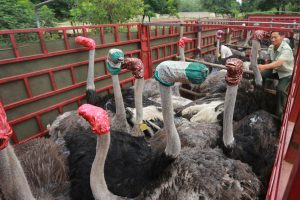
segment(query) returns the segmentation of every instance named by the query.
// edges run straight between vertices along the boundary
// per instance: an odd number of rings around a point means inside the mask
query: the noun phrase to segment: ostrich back
[[[68,170],[67,161],[64,156],[62,147],[54,143],[52,140],[44,138],[38,138],[16,146],[15,148],[15,152],[20,161],[25,173],[34,196],[36,199],[53,200],[65,200],[69,199],[69,185]]]
[[[268,186],[268,182],[271,174],[276,154],[278,142],[278,138],[280,126],[280,122],[267,112],[262,110],[260,110],[245,117],[241,120],[234,124],[234,135],[236,142],[236,146],[232,151],[228,153],[228,156],[234,159],[237,159],[250,165],[255,173],[259,178],[263,184],[264,192],[263,190],[263,195],[265,195]]]
[[[127,197],[135,197],[141,192],[145,185],[149,184],[152,180],[157,178],[162,172],[173,160],[164,154],[155,154],[151,149],[143,137],[132,137],[126,133],[116,132],[111,132],[111,142],[107,158],[105,164],[105,177],[109,190],[116,195]],[[90,187],[90,173],[92,164],[95,156],[96,142],[96,137],[90,130],[89,132],[69,134],[65,135],[66,144],[70,152],[69,160],[71,185],[71,195],[72,199],[88,200],[93,198]]]
[[[228,200],[237,200],[241,199],[248,200],[258,199],[260,191],[260,182],[247,164],[245,164],[237,160],[230,159],[225,156],[220,149],[216,149],[195,147],[196,148],[186,148],[182,149],[180,156],[167,168],[162,176],[152,184],[147,187],[141,195],[141,198],[147,199],[166,200],[164,199],[191,200],[207,199]]]

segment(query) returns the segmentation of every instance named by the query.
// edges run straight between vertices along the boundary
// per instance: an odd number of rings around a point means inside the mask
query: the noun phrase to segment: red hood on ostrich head
[[[9,124],[8,125],[7,117],[5,111],[1,102],[0,103],[0,150],[4,149],[8,144],[10,138],[12,134],[12,130]]]
[[[99,107],[94,106],[89,104],[84,104],[79,107],[77,112],[80,115],[89,122],[91,126],[94,133],[99,135],[108,134],[110,130],[110,126],[109,119],[107,112],[103,109]]]
[[[216,35],[217,39],[221,39],[222,37],[225,33],[223,30],[218,30],[216,33]]]
[[[179,46],[184,47],[185,47],[187,41],[188,42],[193,41],[193,39],[192,38],[182,37],[181,37],[179,41]]]
[[[242,78],[243,71],[242,69],[243,61],[239,60],[241,59],[233,58],[231,58],[227,60],[225,65],[227,68],[227,74],[225,78],[227,84],[231,86],[238,85],[240,82]]]
[[[254,39],[259,40],[257,41],[261,41],[266,40],[270,38],[270,33],[266,31],[262,30],[258,30],[254,31],[251,35],[251,40]]]
[[[90,50],[91,50],[95,49],[96,45],[94,40],[93,39],[81,36],[77,36],[75,39],[75,41],[76,43],[86,47]]]

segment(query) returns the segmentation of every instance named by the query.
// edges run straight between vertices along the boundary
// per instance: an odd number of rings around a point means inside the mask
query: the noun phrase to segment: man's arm
[[[282,60],[278,60],[276,61],[275,61],[271,63],[267,64],[262,64],[264,65],[260,64],[258,65],[258,69],[261,71],[271,69],[275,69],[283,65],[284,61]]]

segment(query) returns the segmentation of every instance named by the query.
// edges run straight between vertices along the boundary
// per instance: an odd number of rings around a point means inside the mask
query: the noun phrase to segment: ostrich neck
[[[138,124],[142,123],[143,119],[143,94],[144,82],[144,78],[140,78],[142,79],[136,79],[135,81],[134,92],[135,98],[136,116],[136,124]]]
[[[17,200],[32,200],[36,199],[34,198],[23,170],[21,165],[13,149],[9,144],[6,148],[1,151],[0,152],[0,186],[3,193],[6,199]]]
[[[120,122],[126,122],[126,115],[125,108],[122,95],[120,86],[119,79],[118,75],[112,75],[112,79],[114,90],[113,89],[114,94],[116,109],[116,117],[118,117],[118,119],[123,120]]]
[[[102,135],[98,135],[97,141],[96,154],[92,165],[90,177],[90,184],[93,195],[95,199],[96,200],[111,199],[115,199],[113,194],[109,191],[105,180],[104,173],[104,168],[105,162],[109,148],[110,142],[110,133]]]
[[[180,61],[185,61],[185,56],[184,47],[179,46],[179,52],[180,56],[179,54],[180,58]]]
[[[217,39],[217,43],[216,52],[216,57],[219,58],[220,52],[220,39]]]
[[[89,90],[95,90],[94,79],[94,63],[95,49],[89,51],[89,62],[88,69],[87,84],[86,89]]]
[[[179,136],[175,126],[174,121],[173,106],[171,96],[171,88],[169,87],[164,86],[160,83],[160,90],[162,107],[162,111],[164,123],[164,128],[166,132],[167,142],[166,148],[165,151],[166,155],[171,156],[175,158],[179,155],[181,149],[181,145]]]
[[[251,57],[251,61],[250,59],[251,65],[251,67],[254,73],[255,81],[256,85],[262,86],[262,77],[260,72],[258,68],[257,61],[258,50],[260,49],[260,45],[259,41],[255,40],[252,40]]]
[[[224,107],[223,126],[223,139],[225,146],[232,144],[234,142],[233,129],[232,123],[233,121],[233,116],[235,105],[236,98],[238,86],[237,85],[233,86],[229,86],[228,84],[225,97]]]
[[[251,34],[251,30],[247,30],[246,40],[245,41],[244,46],[248,46],[248,43],[250,39]]]

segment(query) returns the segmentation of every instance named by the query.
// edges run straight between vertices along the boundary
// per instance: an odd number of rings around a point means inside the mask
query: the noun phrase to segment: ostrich
[[[11,147],[8,143],[12,131],[7,122],[4,110],[0,103],[0,114],[1,119],[0,130],[1,128],[0,137],[0,146],[4,146],[8,145],[8,147],[0,152],[0,180],[1,191],[3,192],[5,199],[13,200],[14,199],[18,200],[29,199],[50,199],[65,200],[69,199],[68,195],[69,189],[69,183],[67,175],[68,169],[61,149],[49,139],[41,138],[35,139],[23,144],[21,144],[14,148]],[[5,142],[1,142],[3,138]]]

